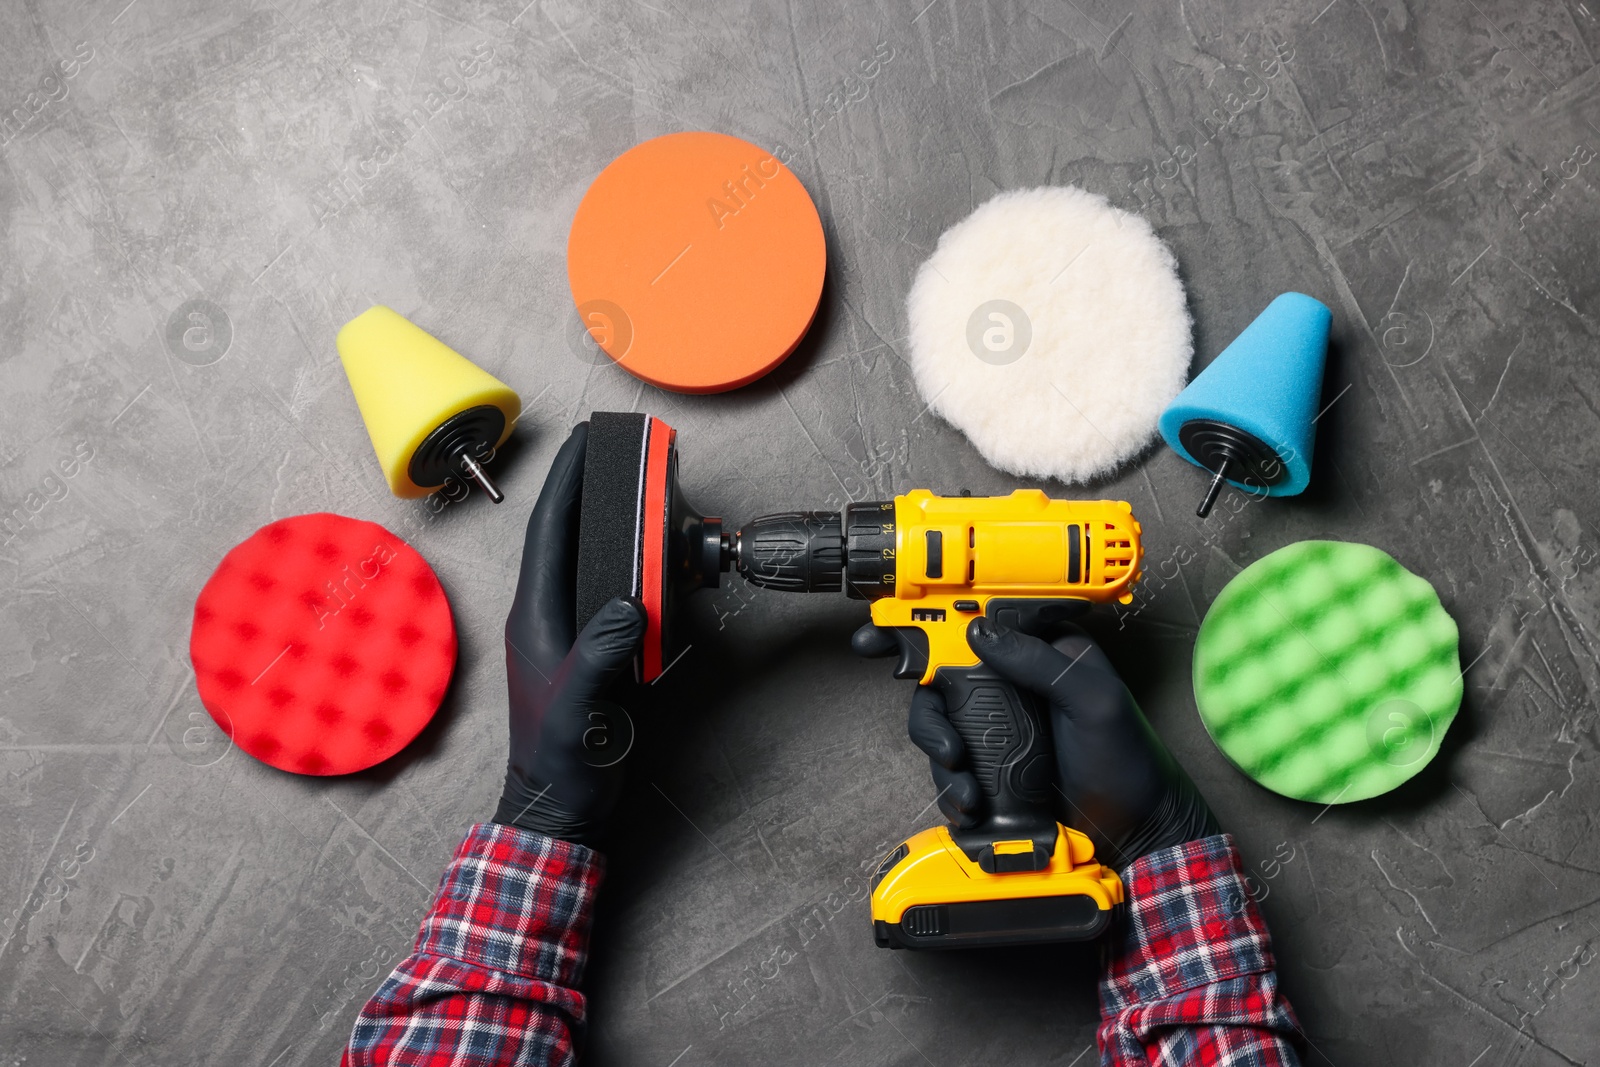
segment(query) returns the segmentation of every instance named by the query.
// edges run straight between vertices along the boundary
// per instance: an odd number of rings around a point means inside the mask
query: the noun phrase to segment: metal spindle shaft
[[[1217,469],[1204,497],[1197,510],[1196,515],[1202,519],[1208,516],[1219,494],[1233,457],[1224,454],[1222,462]]]
[[[468,454],[464,452],[459,456],[461,465],[467,474],[476,481],[494,503],[499,503],[504,500],[504,496],[481,465]]]

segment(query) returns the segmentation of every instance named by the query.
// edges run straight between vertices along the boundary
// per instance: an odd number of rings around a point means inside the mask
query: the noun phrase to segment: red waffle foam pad
[[[371,767],[399,751],[421,731],[440,705],[455,663],[457,644],[452,616],[443,590],[432,569],[413,548],[378,524],[320,512],[269,523],[227,553],[200,593],[195,605],[190,651],[201,701],[219,726],[243,751],[281,770],[314,775],[344,774]]]

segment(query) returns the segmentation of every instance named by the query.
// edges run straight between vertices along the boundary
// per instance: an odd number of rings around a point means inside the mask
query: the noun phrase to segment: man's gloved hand
[[[510,714],[510,750],[504,790],[494,821],[594,848],[622,787],[622,760],[632,739],[631,723],[620,707],[603,699],[607,686],[631,664],[645,632],[645,612],[638,600],[615,598],[604,606],[574,640],[577,537],[588,426],[578,425],[557,454],[527,526],[521,572],[505,632]]]
[[[1083,631],[1071,626],[1053,645],[981,619],[969,631],[969,644],[985,663],[1020,688],[1041,696],[1048,708],[1057,761],[1057,796],[1060,821],[1088,835],[1100,861],[1120,870],[1148,853],[1220,832],[1215,819],[1196,787],[1160,741],[1101,649]],[[912,702],[908,727],[911,740],[929,756],[935,784],[941,789],[940,808],[956,825],[971,826],[982,817],[984,800],[975,777],[967,770],[961,738],[946,716],[942,696],[930,687],[919,686]]]

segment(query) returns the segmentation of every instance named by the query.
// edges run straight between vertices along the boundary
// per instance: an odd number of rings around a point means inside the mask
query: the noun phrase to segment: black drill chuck
[[[725,550],[724,569],[734,565],[745,579],[759,586],[795,592],[838,592],[842,587],[844,545],[840,514],[836,512],[805,511],[764,516],[751,521],[738,530]]]
[[[887,501],[851,504],[845,512],[801,511],[764,516],[753,520],[731,535],[722,535],[722,569],[735,569],[751,584],[792,592],[837,592],[844,588],[852,598],[871,600],[894,593],[894,557],[893,504]]]

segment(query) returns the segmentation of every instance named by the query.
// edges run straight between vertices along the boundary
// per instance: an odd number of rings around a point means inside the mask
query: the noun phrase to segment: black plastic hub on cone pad
[[[463,455],[479,463],[487,462],[491,450],[505,429],[505,415],[501,409],[493,405],[480,405],[453,415],[432,431],[416,449],[408,466],[408,475],[415,484],[421,487],[440,486],[451,480],[462,480],[467,476],[460,461]]]
[[[1286,465],[1275,451],[1255,436],[1232,425],[1209,419],[1195,419],[1185,422],[1179,429],[1179,441],[1192,457],[1213,474],[1227,461],[1226,479],[1254,489],[1264,489],[1281,481],[1288,474]]]

